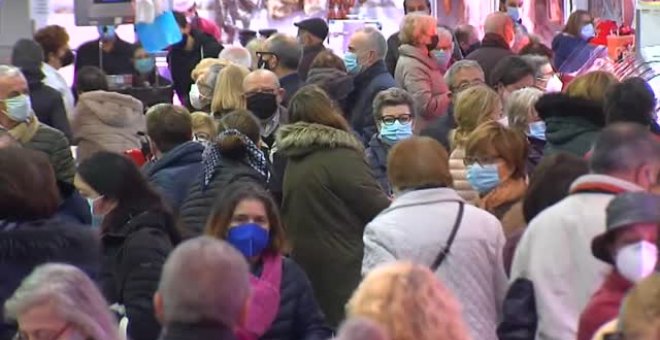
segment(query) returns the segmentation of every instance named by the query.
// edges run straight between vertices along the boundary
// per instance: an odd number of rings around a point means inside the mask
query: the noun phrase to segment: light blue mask
[[[517,7],[509,7],[511,6],[507,7],[507,14],[511,17],[514,22],[518,22],[520,19],[520,9]]]
[[[412,137],[413,133],[412,128],[412,123],[401,124],[397,119],[393,124],[390,125],[382,124],[380,130],[380,135],[382,140],[387,144],[392,145],[402,140]]]
[[[97,28],[100,38],[104,40],[111,40],[115,38],[116,34],[116,27],[111,25],[98,25]],[[105,32],[104,30],[105,27]]]
[[[150,57],[151,58],[147,58],[137,59],[135,61],[134,66],[137,72],[144,75],[150,73],[154,70],[155,66],[155,61],[154,59]]]
[[[5,99],[4,101],[6,108],[6,114],[8,118],[16,122],[22,123],[27,121],[31,117],[32,113],[30,98],[26,94],[21,94],[21,95],[10,98]]]
[[[102,197],[103,196],[100,196],[95,199],[87,198],[87,202],[90,208],[91,215],[92,217],[92,221],[91,226],[95,228],[99,227],[102,225],[103,219],[103,215],[97,214],[94,213],[94,202]]]
[[[431,53],[435,58],[438,65],[439,66],[443,69],[445,69],[449,63],[450,59],[451,59],[451,55],[442,50],[433,50]]]
[[[346,52],[343,57],[345,66],[349,74],[355,74],[359,73],[361,68],[359,64],[358,59],[356,54],[352,52]]]
[[[594,25],[590,23],[591,24],[584,25],[581,29],[580,34],[583,40],[588,40],[594,37],[595,35],[595,30]]]
[[[489,192],[499,185],[500,181],[499,173],[497,164],[490,164],[482,165],[475,163],[468,166],[467,171],[467,179],[469,183],[475,190],[481,194],[484,194]]]
[[[535,139],[544,141],[546,140],[546,136],[545,134],[546,130],[546,126],[544,122],[542,121],[538,121],[529,124],[529,137],[531,137]]]

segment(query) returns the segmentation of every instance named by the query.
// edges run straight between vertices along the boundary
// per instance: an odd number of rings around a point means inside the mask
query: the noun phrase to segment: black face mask
[[[276,94],[271,93],[256,93],[246,98],[246,103],[247,109],[260,119],[263,120],[267,119],[273,116],[276,111],[278,107]]]
[[[61,67],[65,67],[74,63],[75,57],[71,49],[68,49],[63,56],[60,57],[60,61]]]
[[[428,48],[429,52],[434,50],[436,49],[439,42],[439,36],[437,35],[435,35],[431,37],[431,42],[428,46],[427,44],[427,50]]]

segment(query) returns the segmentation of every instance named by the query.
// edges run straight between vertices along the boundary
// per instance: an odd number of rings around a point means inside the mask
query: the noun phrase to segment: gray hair
[[[406,91],[402,89],[398,88],[392,88],[379,92],[374,99],[372,110],[373,115],[375,120],[378,121],[382,116],[382,112],[384,107],[403,105],[409,106],[411,112],[410,112],[413,117],[416,116],[415,111],[414,101],[411,95]]]
[[[606,174],[626,173],[637,169],[641,166],[650,162],[660,162],[660,144],[648,128],[638,124],[626,123],[617,123],[608,126],[602,130],[595,142],[590,160],[590,169],[593,173],[600,174]]]
[[[98,340],[115,340],[119,339],[117,323],[111,313],[106,301],[90,278],[79,269],[71,265],[52,263],[38,266],[31,274],[24,279],[19,287],[5,304],[5,317],[10,320],[17,320],[24,313],[35,307],[45,304],[52,304],[58,316],[62,318],[72,325],[87,338]]]
[[[373,320],[362,317],[355,317],[347,320],[342,324],[337,337],[337,340],[388,340],[389,338],[385,329]]]
[[[9,65],[0,65],[0,78],[8,78],[19,77],[17,76],[23,77],[23,75],[19,68]]]
[[[220,53],[218,58],[226,60],[238,65],[243,66],[249,69],[252,67],[252,58],[249,50],[241,46],[234,46],[226,46]]]
[[[456,62],[449,68],[444,76],[445,82],[451,90],[455,87],[455,80],[456,74],[460,71],[464,69],[474,69],[479,70],[483,75],[484,71],[477,61],[469,60],[463,59],[465,60],[460,60]]]
[[[438,26],[437,29],[437,34],[439,37],[444,36],[448,38],[452,43],[453,45],[453,34],[451,30],[443,26]]]
[[[533,68],[535,77],[538,78],[542,76],[541,69],[544,65],[551,64],[550,60],[545,56],[535,55],[524,55],[520,57],[526,62]]]
[[[530,113],[537,116],[537,114],[534,107],[539,98],[545,94],[541,90],[532,87],[528,87],[513,92],[508,98],[505,108],[505,113],[508,118],[509,127],[516,129],[523,132],[528,132],[529,119]]]
[[[387,50],[388,48],[386,40],[380,31],[376,28],[367,26],[367,27],[362,28],[355,32],[360,32],[366,34],[366,39],[370,47],[375,50],[379,59],[384,59],[387,54]]]
[[[267,51],[274,54],[277,58],[280,66],[292,70],[297,70],[303,53],[302,45],[298,42],[296,38],[291,37],[284,34],[278,33],[267,39],[266,44]]]
[[[250,291],[249,274],[248,265],[243,255],[236,250],[233,246],[221,240],[206,236],[202,236],[182,242],[170,255],[163,268],[158,290],[162,298],[164,310],[164,323],[169,324],[174,322],[189,323],[195,323],[203,321],[211,321],[218,322],[230,328],[237,324],[248,299]]]

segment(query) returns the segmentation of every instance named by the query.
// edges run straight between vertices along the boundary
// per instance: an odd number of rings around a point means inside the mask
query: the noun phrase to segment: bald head
[[[486,19],[484,26],[484,32],[487,33],[496,34],[502,37],[506,42],[510,44],[514,39],[515,34],[513,21],[508,14],[500,12],[496,12],[489,15]]]
[[[280,87],[279,79],[275,73],[271,71],[262,69],[258,69],[247,75],[243,82],[243,87],[244,95],[248,98],[257,93],[274,93],[277,97],[277,105],[281,104],[283,98],[286,91]]]

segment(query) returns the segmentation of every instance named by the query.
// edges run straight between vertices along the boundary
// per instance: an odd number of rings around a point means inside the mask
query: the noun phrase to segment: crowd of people
[[[660,135],[654,90],[641,78],[618,79],[606,71],[591,71],[568,81],[559,71],[575,49],[582,50],[594,33],[590,13],[575,11],[549,48],[530,35],[519,20],[519,1],[502,0],[500,11],[487,16],[481,42],[473,26],[443,27],[431,14],[427,0],[405,0],[400,32],[388,38],[368,26],[354,32],[342,57],[323,46],[329,32],[325,20],[310,19],[297,23],[298,37],[277,33],[233,46],[221,46],[214,37],[192,26],[184,13],[175,14],[184,39],[168,49],[172,87],[182,106],[116,91],[109,75],[132,74],[134,87],[171,83],[159,73],[152,55],[118,37],[113,26],[99,26],[99,38],[72,52],[65,29],[51,25],[14,44],[11,65],[0,65],[0,320],[0,339],[178,340],[183,339],[427,340],[628,339],[655,340],[660,339],[660,267],[657,263],[660,221]],[[56,70],[71,63],[76,65],[75,81],[70,87]]]

